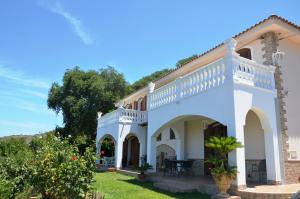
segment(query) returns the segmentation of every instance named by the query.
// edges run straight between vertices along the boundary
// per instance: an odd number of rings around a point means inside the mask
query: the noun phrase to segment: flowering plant
[[[85,153],[81,156],[76,144],[70,144],[69,140],[51,135],[45,137],[33,140],[33,144],[35,147],[36,152],[33,159],[32,174],[32,179],[31,177],[32,184],[37,191],[42,194],[43,198],[49,198],[53,199],[68,198],[72,199],[83,198],[86,196],[87,192],[91,190],[91,183],[93,179],[93,173],[95,169],[95,156],[91,148],[86,148]]]

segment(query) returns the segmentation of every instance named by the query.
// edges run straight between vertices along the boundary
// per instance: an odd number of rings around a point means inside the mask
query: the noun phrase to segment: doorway
[[[204,142],[206,142],[209,138],[214,137],[227,137],[227,127],[222,124],[218,122],[215,122],[209,125],[208,125],[207,129],[204,130]],[[211,171],[212,165],[208,163],[206,163],[206,161],[211,155],[215,155],[215,150],[211,148],[209,148],[204,145],[204,175],[211,175]]]

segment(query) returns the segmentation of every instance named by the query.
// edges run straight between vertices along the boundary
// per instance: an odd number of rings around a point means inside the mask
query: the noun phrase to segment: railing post
[[[235,39],[231,38],[225,41],[225,45],[227,50],[225,61],[227,74],[227,78],[231,80],[235,79],[234,78],[236,67],[235,69],[234,57],[236,57],[239,55],[235,52],[236,50],[237,41]]]
[[[176,86],[176,103],[178,104],[180,101],[182,88],[181,87],[182,80],[182,76],[178,77],[175,81],[177,82],[175,82]]]
[[[150,106],[152,98],[151,95],[154,91],[155,87],[155,83],[151,82],[148,84],[148,93],[147,106],[147,110],[150,110]]]
[[[120,122],[122,118],[121,119],[122,114],[121,113],[123,112],[124,108],[123,106],[119,106],[117,110],[116,116],[116,120]]]

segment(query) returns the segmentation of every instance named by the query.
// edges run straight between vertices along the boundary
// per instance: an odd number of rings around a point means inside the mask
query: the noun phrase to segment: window
[[[247,58],[245,59],[250,59],[251,60],[252,59],[251,52],[250,48],[243,48],[237,51],[237,53],[242,57]]]
[[[156,139],[156,141],[161,141],[161,134],[160,132]]]
[[[175,134],[172,128],[170,128],[170,140],[176,139]]]

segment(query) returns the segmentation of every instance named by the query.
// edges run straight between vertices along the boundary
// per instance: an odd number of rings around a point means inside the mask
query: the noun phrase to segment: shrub
[[[31,145],[35,152],[32,165],[32,175],[31,182],[33,186],[38,192],[42,194],[43,198],[55,199],[66,198],[70,198],[75,199],[80,198],[84,198],[87,192],[91,190],[91,183],[93,179],[93,173],[95,169],[95,158],[93,150],[90,148],[86,148],[84,154],[80,155],[78,148],[76,144],[70,144],[69,140],[64,138],[56,137],[53,135],[47,135],[46,137],[40,138],[36,138],[33,140]]]
[[[5,199],[14,198],[20,193],[24,191],[29,187],[30,169],[30,162],[32,155],[28,145],[24,139],[6,139],[0,141],[0,198]]]

